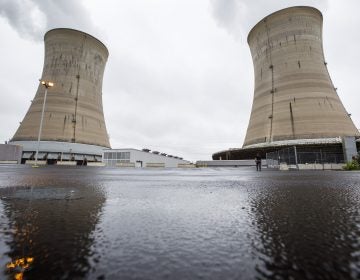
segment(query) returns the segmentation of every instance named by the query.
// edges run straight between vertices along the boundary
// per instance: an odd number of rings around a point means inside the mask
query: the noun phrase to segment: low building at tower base
[[[245,160],[254,159],[258,153],[265,160],[275,160],[279,162],[285,162],[289,164],[323,164],[327,163],[332,164],[342,164],[351,161],[353,156],[357,156],[357,154],[360,150],[360,139],[356,139],[355,137],[338,137],[334,138],[312,139],[301,139],[281,141],[266,143],[262,143],[246,146],[242,148],[225,150],[213,154],[212,156],[213,160]]]
[[[183,168],[190,167],[191,163],[188,161],[176,156],[170,155],[156,151],[151,152],[149,149],[138,150],[136,149],[131,148],[127,149],[103,149],[103,162],[107,166],[116,167],[133,168],[131,167],[142,168]]]
[[[19,164],[21,161],[22,151],[22,147],[18,145],[6,144],[8,143],[4,144],[0,144],[0,164]]]
[[[57,164],[61,162],[73,162],[73,165],[87,165],[88,162],[102,162],[102,152],[105,147],[95,145],[91,145],[78,143],[65,142],[53,141],[40,141],[38,155],[38,159],[46,164]],[[23,164],[28,163],[35,160],[36,152],[38,143],[35,141],[14,141],[10,144],[15,144],[22,147],[21,163]]]

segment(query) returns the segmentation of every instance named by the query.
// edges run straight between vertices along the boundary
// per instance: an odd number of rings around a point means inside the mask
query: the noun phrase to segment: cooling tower
[[[77,156],[98,156],[102,154],[102,149],[110,147],[109,141],[104,118],[102,102],[102,85],[104,69],[108,56],[108,51],[104,44],[90,35],[80,31],[69,29],[61,28],[51,30],[46,33],[44,38],[45,44],[45,57],[41,80],[50,81],[54,83],[53,87],[48,88],[41,137],[40,151],[43,156],[46,152],[46,157],[52,153],[71,154]],[[24,151],[28,154],[36,150],[38,133],[45,91],[45,87],[40,84],[28,111],[11,141],[24,147]]]
[[[298,163],[319,162],[328,162],[337,163],[348,160],[350,155],[356,154],[356,140],[359,147],[360,141],[355,139],[360,135],[341,101],[329,75],[324,55],[322,41],[322,13],[315,8],[302,6],[283,9],[267,16],[254,26],[248,36],[248,43],[250,47],[254,68],[255,84],[252,110],[244,143],[242,148],[233,148],[217,152],[212,155],[213,160],[226,160],[249,159],[254,158],[259,153],[263,158],[269,153],[277,152],[296,147]]]
[[[360,135],[339,98],[329,75],[323,51],[322,40],[322,13],[313,7],[292,7],[273,13],[262,20],[249,32],[248,39],[254,66],[255,84],[253,103],[250,119],[244,143],[244,148],[253,144],[274,142],[283,140],[328,138]]]

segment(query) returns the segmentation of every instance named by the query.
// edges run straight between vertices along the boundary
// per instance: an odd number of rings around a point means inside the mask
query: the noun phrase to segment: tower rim
[[[109,51],[105,44],[100,40],[94,36],[90,34],[83,31],[77,30],[79,29],[70,28],[60,27],[62,28],[57,28],[49,29],[44,35],[44,40],[46,40],[46,38],[49,34],[53,32],[58,31],[64,30],[65,31],[69,31],[82,34],[89,37],[93,39],[102,45],[106,51],[107,55],[108,58],[109,54]]]
[[[315,12],[319,13],[319,14],[323,20],[323,17],[322,12],[318,9],[312,6],[308,6],[304,5],[305,6],[292,6],[278,10],[264,17],[255,24],[251,29],[248,34],[247,39],[248,45],[249,43],[249,39],[251,35],[257,27],[267,19],[275,15],[283,12],[287,10],[297,9],[300,8],[304,8],[315,11]]]

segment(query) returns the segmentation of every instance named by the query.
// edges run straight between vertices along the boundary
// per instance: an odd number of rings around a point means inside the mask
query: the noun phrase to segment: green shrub
[[[343,168],[346,170],[360,170],[360,165],[358,161],[357,160],[353,160],[353,161],[346,163],[345,167]]]

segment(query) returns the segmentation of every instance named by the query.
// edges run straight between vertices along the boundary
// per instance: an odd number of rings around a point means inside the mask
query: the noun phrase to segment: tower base
[[[103,149],[107,149],[107,147],[77,143],[64,142],[50,141],[40,141],[38,157],[38,160],[46,160],[50,164],[54,162],[68,161],[72,161],[101,162],[102,158]],[[21,162],[24,163],[28,160],[34,160],[36,152],[37,146],[38,141],[14,141],[9,143],[22,146],[23,150]]]

